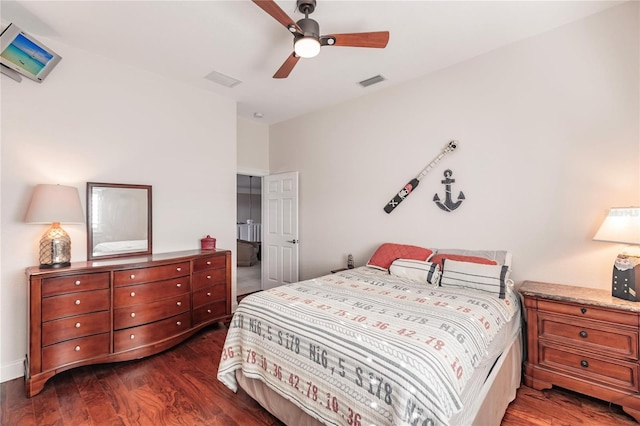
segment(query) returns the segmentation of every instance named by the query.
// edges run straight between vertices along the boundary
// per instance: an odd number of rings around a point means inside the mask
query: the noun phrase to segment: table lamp
[[[627,207],[623,208],[611,208],[604,221],[592,240],[636,245],[640,245],[640,207]],[[617,256],[613,267],[612,282],[612,296],[619,298],[632,301],[638,301],[640,289],[640,250],[637,248],[625,250]]]
[[[24,221],[30,223],[51,223],[50,227],[41,238],[39,246],[39,254],[40,268],[58,268],[70,266],[71,254],[71,241],[69,235],[60,227],[60,223],[84,223],[84,218],[78,190],[74,187],[50,184],[38,184],[34,190],[29,208]]]

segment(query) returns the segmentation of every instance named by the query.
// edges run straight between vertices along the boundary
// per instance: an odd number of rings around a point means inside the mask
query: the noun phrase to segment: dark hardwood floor
[[[240,390],[236,395],[218,381],[216,376],[219,359],[226,332],[222,326],[214,326],[200,333],[178,346],[163,353],[142,360],[77,368],[60,374],[47,382],[43,391],[33,398],[26,398],[23,379],[17,379],[0,384],[0,420],[2,425],[150,425],[279,426],[283,425]],[[617,406],[561,389],[538,391],[523,386],[518,392],[517,398],[510,406],[502,422],[502,426],[547,425],[636,425],[635,421]]]

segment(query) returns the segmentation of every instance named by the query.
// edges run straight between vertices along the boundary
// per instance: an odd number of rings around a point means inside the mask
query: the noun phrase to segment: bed
[[[242,300],[230,324],[218,371],[218,379],[233,391],[241,387],[264,407],[287,425],[498,425],[519,385],[522,354],[520,299],[509,285],[510,255],[506,252],[453,250],[408,252],[405,245],[383,244],[364,266],[260,292]],[[382,261],[375,256],[382,251],[387,252]]]

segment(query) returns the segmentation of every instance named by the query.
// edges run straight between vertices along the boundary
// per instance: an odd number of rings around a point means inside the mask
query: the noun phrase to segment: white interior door
[[[262,209],[263,215],[262,234],[262,286],[263,290],[298,281],[298,172],[281,173],[263,177]]]

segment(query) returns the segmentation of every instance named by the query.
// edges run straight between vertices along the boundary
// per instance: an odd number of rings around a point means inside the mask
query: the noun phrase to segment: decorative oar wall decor
[[[400,190],[396,196],[385,205],[384,209],[386,213],[390,213],[418,186],[420,181],[445,155],[454,151],[460,143],[454,139],[447,144],[436,158],[432,161],[414,178],[410,181]]]

